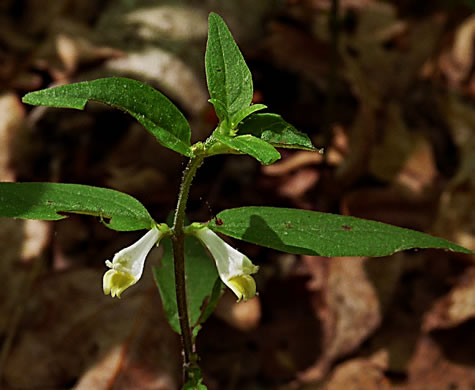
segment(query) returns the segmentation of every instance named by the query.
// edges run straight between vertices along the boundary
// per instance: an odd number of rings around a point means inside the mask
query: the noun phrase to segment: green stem
[[[179,193],[177,205],[175,212],[172,240],[173,245],[175,276],[177,306],[180,326],[184,360],[183,364],[185,384],[187,382],[189,370],[196,362],[194,355],[194,349],[193,338],[189,320],[186,288],[184,238],[185,238],[184,230],[185,212],[191,184],[197,170],[203,162],[203,157],[200,156],[190,159],[183,173],[182,181]]]

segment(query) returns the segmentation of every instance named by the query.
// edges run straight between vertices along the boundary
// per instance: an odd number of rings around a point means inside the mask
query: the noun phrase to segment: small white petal
[[[215,233],[207,227],[194,231],[194,235],[203,242],[208,249],[215,260],[219,276],[224,283],[235,293],[239,300],[243,299],[246,300],[252,298],[256,295],[256,287],[254,279],[250,275],[256,273],[260,267],[253,265],[249,258],[228,244]]]
[[[105,265],[112,269],[106,272],[103,278],[103,290],[106,295],[110,293],[112,297],[116,296],[120,297],[120,294],[126,289],[137,282],[141,278],[143,271],[146,258],[149,252],[160,239],[162,234],[156,226],[150,230],[140,239],[132,245],[121,250],[115,254],[112,261],[106,260]]]

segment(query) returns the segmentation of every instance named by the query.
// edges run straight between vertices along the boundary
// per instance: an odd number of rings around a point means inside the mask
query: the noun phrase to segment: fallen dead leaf
[[[434,225],[434,231],[440,236],[450,239],[475,252],[475,177],[474,173],[475,169],[475,139],[474,135],[475,121],[475,114],[472,107],[459,99],[454,97],[448,101],[446,114],[454,141],[458,147],[459,159],[458,169],[455,175],[449,182],[441,196],[437,216],[437,220]]]
[[[0,160],[0,181],[15,181],[15,174],[11,167],[11,161],[13,154],[12,149],[12,141],[24,124],[25,114],[25,110],[18,97],[18,96],[12,93],[4,93],[0,95]]]
[[[74,74],[78,69],[80,65],[91,63],[101,60],[120,57],[125,54],[121,51],[113,48],[105,47],[101,47],[96,45],[84,38],[61,33],[56,36],[56,47],[57,53],[64,65],[67,74]]]
[[[275,22],[270,25],[271,32],[264,41],[262,50],[267,54],[266,58],[271,60],[275,65],[303,75],[317,86],[321,87],[325,87],[325,81],[323,76],[327,73],[328,66],[327,61],[329,49],[327,43],[319,41],[300,29],[290,25]]]
[[[401,187],[395,187],[391,188],[368,188],[349,192],[343,197],[341,209],[343,214],[369,219],[404,227],[422,231],[427,231],[431,229],[436,213],[438,202],[437,194],[430,193],[422,195],[415,195]]]
[[[364,340],[379,326],[381,319],[378,297],[367,277],[364,268],[365,258],[335,258],[329,259],[307,256],[303,256],[303,260],[308,266],[309,270],[318,280],[309,285],[314,288],[318,286],[312,299],[314,309],[317,317],[322,322],[322,354],[312,367],[299,374],[300,380],[307,382],[321,379],[327,372],[332,363],[337,359],[347,355],[357,349]]]
[[[446,77],[451,87],[460,87],[463,82],[466,81],[472,69],[474,57],[474,50],[473,48],[475,36],[475,16],[472,15],[457,27],[452,46],[449,52],[441,54],[439,61],[439,66]]]
[[[170,328],[160,308],[158,295],[149,274],[121,300],[114,300],[109,296],[104,296],[101,290],[102,271],[83,269],[54,274],[38,282],[35,293],[28,302],[21,326],[21,333],[11,351],[5,370],[5,381],[9,386],[29,388],[42,387],[60,387],[77,380],[85,374],[85,383],[92,377],[102,383],[107,383],[103,389],[156,388],[178,389],[180,357],[177,337]],[[112,371],[102,370],[104,364],[114,366]],[[29,376],[23,375],[26,369]]]
[[[391,389],[390,383],[383,373],[387,368],[387,363],[388,357],[386,351],[381,351],[367,359],[361,358],[352,359],[341,364],[336,367],[327,383],[323,387],[324,390],[381,390]]]
[[[320,153],[304,151],[298,151],[289,156],[274,164],[262,167],[262,171],[265,175],[274,176],[279,176],[290,173],[295,170],[310,165],[317,165],[323,161],[323,157]]]
[[[464,322],[469,320],[475,318],[475,269],[473,267],[465,271],[457,285],[450,291],[448,295],[443,297],[437,301],[431,311],[426,314],[423,323],[423,329],[428,332],[438,329],[452,328],[459,325]]]
[[[49,242],[50,242],[51,232],[53,226],[51,222],[36,220],[24,220],[24,238],[21,251],[21,257],[22,261],[28,262],[38,257],[46,248]]]
[[[194,115],[199,115],[207,104],[208,93],[205,90],[201,80],[190,67],[187,63],[183,62],[181,58],[171,52],[158,47],[148,46],[139,51],[132,51],[128,52],[122,57],[106,61],[103,69],[96,69],[95,72],[101,72],[104,74],[117,74],[130,77],[131,74],[136,78],[148,81],[158,85],[158,89],[167,96],[180,102],[186,110]]]
[[[260,323],[262,312],[261,305],[259,297],[256,297],[246,302],[237,302],[234,294],[229,291],[227,291],[220,299],[214,312],[214,315],[233,327],[242,331],[248,331],[256,328]]]
[[[465,336],[462,336],[465,340],[449,337],[449,342],[462,342],[462,345],[453,345],[452,348],[464,349],[467,356],[472,355],[471,360],[462,361],[458,361],[447,358],[440,346],[434,339],[428,336],[420,338],[413,356],[409,367],[407,384],[394,386],[394,390],[419,390],[423,389],[438,390],[456,389],[465,390],[470,390],[474,388],[475,384],[475,372],[473,368],[473,349],[469,346],[473,345],[473,337],[468,340],[466,334],[471,334],[469,330],[464,332]],[[475,334],[472,327],[471,335]]]
[[[309,168],[305,168],[299,170],[282,181],[278,188],[278,193],[283,196],[294,199],[302,196],[309,190],[315,186],[320,176],[318,171],[315,169]]]

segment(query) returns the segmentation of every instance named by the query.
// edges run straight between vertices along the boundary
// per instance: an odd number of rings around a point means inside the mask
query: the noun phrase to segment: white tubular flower
[[[206,227],[192,232],[196,237],[201,240],[211,253],[216,263],[218,273],[221,279],[235,294],[238,298],[238,302],[242,299],[245,301],[252,298],[256,295],[256,283],[251,275],[258,271],[259,267],[252,264],[248,257],[238,251],[229,245],[210,229]]]
[[[112,298],[116,296],[120,298],[121,293],[129,287],[135,284],[141,278],[146,258],[151,249],[158,243],[163,234],[156,226],[150,230],[140,239],[132,245],[121,250],[114,255],[112,262],[108,260],[104,263],[111,269],[104,274],[103,281],[103,290],[106,295],[111,294]]]

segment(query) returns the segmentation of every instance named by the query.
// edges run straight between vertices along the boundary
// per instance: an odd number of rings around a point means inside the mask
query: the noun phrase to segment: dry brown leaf
[[[438,300],[430,312],[426,314],[423,324],[423,329],[427,332],[439,329],[451,328],[457,326],[466,321],[475,318],[475,267],[466,270],[457,285],[452,289],[448,295]]]
[[[401,170],[396,177],[395,182],[405,187],[414,194],[418,195],[422,195],[429,189],[433,188],[435,182],[438,177],[438,172],[432,147],[426,139],[420,138],[414,146],[412,153],[406,161]]]
[[[437,176],[437,170],[431,146],[426,139],[419,135],[409,131],[402,117],[402,111],[400,106],[393,102],[386,105],[386,111],[385,126],[382,135],[382,139],[376,141],[371,152],[369,169],[371,174],[383,181],[390,183],[402,185],[415,194],[423,194],[423,191],[432,185]]]
[[[82,37],[74,36],[62,33],[59,33],[56,38],[56,47],[57,53],[63,64],[67,73],[71,74],[75,73],[80,65],[94,62],[111,58],[121,57],[125,54],[122,51],[108,47],[101,47],[96,45]]]
[[[0,289],[0,334],[4,335],[8,324],[12,316],[19,298],[21,296],[22,286],[25,282],[27,275],[27,270],[19,267],[19,262],[24,236],[24,221],[20,220],[7,219],[3,219],[0,225],[0,250],[2,254],[0,264],[0,274],[6,275],[2,289]]]
[[[325,390],[381,390],[391,389],[390,383],[385,377],[384,372],[387,368],[387,363],[388,357],[386,351],[380,351],[368,359],[359,358],[350,360],[337,366],[333,372],[328,382],[323,388]]]
[[[300,73],[307,79],[313,82],[318,86],[325,87],[325,80],[324,76],[327,72],[327,68],[328,48],[327,44],[317,40],[310,36],[305,32],[292,26],[275,22],[270,25],[271,32],[266,38],[263,45],[263,49],[267,54],[266,58],[272,60],[274,65],[291,71]]]
[[[441,236],[454,241],[475,252],[475,152],[475,135],[474,131],[475,125],[475,113],[472,106],[456,98],[452,98],[448,100],[446,116],[450,125],[452,136],[458,148],[459,160],[458,171],[448,184],[440,199],[437,221],[434,226],[434,230]]]
[[[207,13],[201,8],[191,6],[179,7],[172,5],[161,4],[151,7],[143,7],[137,8],[128,13],[124,17],[125,25],[129,27],[135,25],[137,36],[145,40],[155,40],[159,39],[178,40],[195,40],[204,39],[207,35]]]
[[[322,355],[314,366],[301,373],[299,376],[302,381],[311,381],[321,379],[335,360],[352,352],[379,326],[381,318],[378,298],[374,289],[366,276],[364,268],[365,258],[335,258],[329,259],[307,256],[303,256],[303,259],[308,266],[310,272],[318,280],[309,286],[318,286],[313,298],[313,304],[315,312],[322,325]]]
[[[262,172],[267,175],[272,176],[279,176],[290,173],[295,170],[310,165],[317,165],[323,161],[323,156],[319,153],[312,152],[306,151],[298,151],[289,156],[274,164],[262,167]]]
[[[328,10],[331,6],[331,0],[287,0],[291,4],[300,4],[306,7],[317,9],[323,9]],[[353,9],[363,8],[367,6],[372,0],[343,0],[339,3],[342,10]]]
[[[149,274],[121,300],[114,300],[109,296],[104,296],[101,290],[103,271],[83,269],[50,275],[39,282],[29,302],[21,325],[22,331],[11,352],[5,368],[5,379],[8,386],[29,388],[42,387],[61,387],[82,376],[89,369],[87,376],[93,375],[95,364],[101,366],[109,354],[114,354],[118,345],[122,352],[113,371],[98,370],[95,374],[107,378],[108,387],[127,389],[132,388],[130,383],[135,383],[134,388],[151,388],[159,383],[163,385],[168,384],[172,388],[178,388],[179,349],[177,337],[170,328],[157,304],[159,299]],[[157,347],[149,349],[150,344]],[[28,376],[24,375],[26,369]]]
[[[309,168],[304,168],[291,175],[282,181],[278,188],[278,193],[283,196],[294,199],[302,196],[309,190],[315,186],[320,176],[319,172],[315,169]]]
[[[341,207],[343,214],[369,219],[375,220],[417,230],[426,231],[430,229],[436,216],[436,212],[438,199],[433,194],[429,194],[422,196],[417,196],[401,188],[394,187],[392,188],[370,188],[349,192],[344,196]]]
[[[235,295],[228,291],[221,297],[213,314],[231,326],[242,331],[248,331],[254,329],[259,325],[262,314],[261,304],[258,296],[246,302],[237,302]]]
[[[358,112],[352,127],[349,139],[350,149],[348,155],[338,167],[335,173],[335,179],[342,188],[348,188],[364,174],[368,167],[368,157],[372,149],[376,131],[376,127],[375,108],[363,101],[359,108]],[[362,96],[363,100],[370,96]]]
[[[21,259],[26,262],[30,261],[38,257],[46,248],[50,240],[53,224],[50,222],[38,220],[24,220],[24,238],[21,251]]]
[[[475,371],[473,368],[473,338],[462,340],[452,336],[452,348],[457,349],[464,349],[467,356],[465,361],[448,359],[441,347],[435,340],[430,337],[426,336],[420,339],[410,363],[407,384],[392,387],[396,390],[419,390],[423,389],[438,390],[456,389],[465,390],[472,390],[475,386]],[[462,341],[462,345],[456,345]],[[475,334],[472,329],[471,334]]]
[[[473,65],[474,49],[473,49],[475,34],[475,16],[472,15],[459,25],[455,33],[453,44],[449,53],[443,53],[440,58],[439,65],[442,71],[447,78],[450,86],[455,87],[460,86],[460,84],[467,80]]]
[[[131,51],[126,53],[123,57],[110,60],[105,63],[103,69],[96,69],[95,72],[101,72],[105,74],[133,75],[137,78],[157,84],[159,90],[167,96],[178,101],[186,110],[194,115],[199,115],[207,104],[208,94],[204,87],[201,78],[198,77],[192,68],[179,57],[167,50],[158,47],[148,46],[139,51]]]
[[[25,110],[18,97],[12,93],[5,93],[0,95],[0,177],[0,181],[15,181],[15,174],[10,165],[13,154],[11,147],[12,141],[24,124],[25,114]]]
[[[113,149],[104,162],[104,169],[107,174],[105,181],[108,186],[127,193],[139,198],[144,202],[158,202],[171,199],[174,195],[173,191],[163,191],[166,185],[172,183],[179,175],[181,167],[181,159],[179,155],[155,142],[152,135],[145,131],[141,125],[133,123],[122,141]]]

